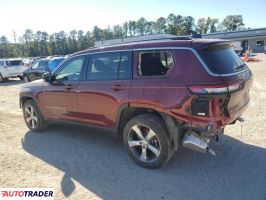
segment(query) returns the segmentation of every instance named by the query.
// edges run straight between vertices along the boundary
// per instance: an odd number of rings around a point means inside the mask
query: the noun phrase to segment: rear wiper
[[[235,71],[237,71],[245,67],[245,64],[241,64],[243,65],[240,65],[236,67],[235,66]]]

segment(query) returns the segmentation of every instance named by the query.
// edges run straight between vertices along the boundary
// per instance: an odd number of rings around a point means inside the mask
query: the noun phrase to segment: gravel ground
[[[266,54],[258,54],[257,57],[264,61],[256,63],[248,63],[254,74],[254,83],[251,93],[251,104],[242,117],[246,120],[242,125],[238,123],[227,127],[224,135],[219,142],[215,142],[211,145],[217,154],[216,158],[207,154],[202,154],[186,149],[181,149],[168,164],[159,169],[149,170],[140,167],[130,160],[121,143],[114,134],[93,129],[53,126],[48,131],[41,133],[33,133],[28,130],[23,120],[21,111],[18,104],[18,92],[22,82],[16,79],[0,84],[0,187],[54,187],[56,195],[54,199],[112,199],[116,200],[123,199],[173,199],[186,200],[197,199],[214,200],[235,199],[248,200],[252,199],[261,200],[266,200],[266,108],[264,104],[266,100],[266,86],[265,82],[266,72]]]

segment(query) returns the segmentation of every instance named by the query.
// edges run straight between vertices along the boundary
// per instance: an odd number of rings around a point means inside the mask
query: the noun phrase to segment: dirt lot
[[[266,54],[260,54],[256,56],[264,61],[256,63],[248,63],[254,74],[254,85],[251,91],[252,100],[248,109],[243,116],[245,121],[242,125],[242,134],[240,122],[227,127],[224,135],[219,142],[211,144],[217,153],[216,157],[191,151],[186,149],[181,149],[168,164],[160,169],[154,170],[143,169],[131,161],[124,150],[121,142],[112,134],[93,129],[80,129],[69,127],[52,126],[47,132],[39,133],[33,133],[28,130],[23,120],[18,103],[18,94],[22,81],[14,80],[0,84],[0,187],[55,187],[56,199],[115,199],[177,199],[181,200],[192,199],[217,199],[266,200],[266,194],[266,83]]]

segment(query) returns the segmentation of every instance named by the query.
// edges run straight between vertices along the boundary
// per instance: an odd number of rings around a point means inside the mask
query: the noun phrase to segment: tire
[[[161,166],[170,160],[174,153],[173,147],[171,147],[169,138],[167,134],[167,130],[162,120],[157,116],[153,114],[142,114],[133,118],[128,122],[124,128],[123,135],[123,139],[124,145],[129,155],[135,162],[144,167],[151,168],[157,168]]]
[[[1,74],[0,72],[0,82],[3,82],[4,80],[4,79]]]
[[[43,131],[48,128],[48,124],[44,118],[43,117],[37,106],[33,100],[27,100],[23,105],[23,113],[24,119],[26,124],[30,130],[36,132]]]
[[[26,83],[31,81],[30,80],[28,76],[26,75],[24,75],[23,77],[23,81]]]
[[[19,76],[17,77],[21,80],[24,80],[24,77],[23,76]]]

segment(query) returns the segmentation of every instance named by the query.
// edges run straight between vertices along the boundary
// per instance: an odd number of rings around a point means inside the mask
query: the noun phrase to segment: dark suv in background
[[[59,56],[57,57],[52,57],[42,58],[35,61],[28,69],[23,72],[23,78],[24,82],[28,82],[33,81],[39,79],[41,79],[43,74],[46,72],[52,72],[65,58],[66,57]]]
[[[20,103],[22,107],[25,121],[31,131],[41,131],[46,129],[51,122],[74,122],[78,124],[97,126],[114,130],[123,137],[124,145],[132,159],[142,166],[154,168],[160,166],[170,160],[174,153],[181,145],[202,152],[216,153],[208,147],[210,139],[217,139],[219,134],[223,134],[224,127],[237,121],[249,103],[249,91],[252,85],[252,74],[248,67],[237,56],[227,41],[180,38],[170,40],[152,41],[122,44],[90,49],[73,54],[68,58],[52,73],[44,73],[44,80],[23,85],[20,94]]]

